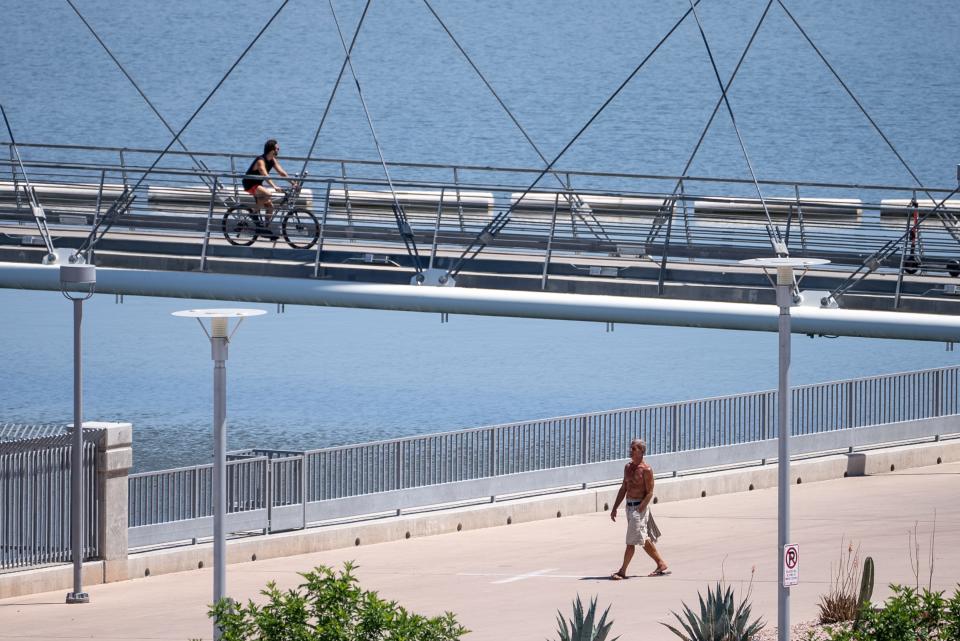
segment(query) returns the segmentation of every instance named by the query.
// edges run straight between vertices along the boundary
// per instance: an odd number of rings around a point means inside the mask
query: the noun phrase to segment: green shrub
[[[458,624],[452,612],[432,619],[411,613],[395,602],[382,599],[375,592],[361,590],[353,573],[355,567],[348,562],[339,573],[322,565],[302,575],[304,582],[296,588],[281,592],[272,581],[261,593],[267,600],[262,606],[250,601],[245,606],[225,599],[212,606],[209,614],[222,629],[222,641],[453,641],[469,632]]]
[[[944,593],[926,589],[918,590],[908,587],[892,585],[893,595],[879,608],[868,608],[864,610],[858,628],[833,631],[828,638],[832,641],[960,641],[960,585],[950,600],[944,599]]]
[[[569,625],[560,612],[557,613],[559,641],[605,641],[612,626],[612,622],[606,622],[610,607],[605,610],[595,626],[597,603],[596,597],[591,600],[589,607],[585,612],[580,598],[578,594],[573,604],[574,615],[569,620]],[[618,636],[609,641],[617,641]]]
[[[683,631],[665,623],[661,623],[684,641],[750,641],[766,625],[759,618],[750,623],[751,605],[746,597],[736,606],[733,589],[728,586],[725,590],[718,581],[715,591],[708,588],[706,601],[698,592],[700,611],[699,615],[684,603],[683,608],[684,617],[674,612],[672,613],[682,627]]]

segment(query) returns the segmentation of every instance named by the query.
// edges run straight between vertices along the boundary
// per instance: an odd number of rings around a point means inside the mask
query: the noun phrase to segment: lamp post
[[[784,557],[790,536],[790,437],[791,427],[789,409],[790,394],[789,381],[789,372],[791,356],[791,324],[790,309],[799,299],[794,297],[794,269],[826,264],[828,260],[782,257],[743,260],[740,264],[776,269],[776,302],[779,308],[778,327],[778,386],[777,391],[778,403],[777,414],[778,436],[778,534],[777,553],[778,581],[778,641],[790,641],[790,610],[789,605],[790,589],[785,583]]]
[[[82,589],[83,537],[83,436],[82,403],[82,354],[81,345],[82,303],[93,295],[96,285],[96,272],[94,264],[64,263],[59,266],[60,287],[62,295],[73,303],[74,364],[73,417],[73,440],[71,454],[71,541],[73,568],[73,590],[66,595],[66,603],[89,603],[89,595]]]
[[[226,577],[226,534],[225,530],[226,504],[226,363],[228,356],[228,343],[244,318],[266,314],[265,310],[253,309],[197,309],[174,312],[174,316],[196,318],[211,344],[211,355],[214,362],[214,455],[213,481],[214,533],[214,579],[213,592],[214,604],[225,597]],[[220,639],[220,630],[215,621],[213,633],[215,639]],[[238,319],[233,331],[229,331],[229,319]],[[203,319],[210,319],[210,331],[204,323]]]

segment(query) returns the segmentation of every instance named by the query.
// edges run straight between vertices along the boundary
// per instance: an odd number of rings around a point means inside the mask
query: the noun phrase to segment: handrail
[[[683,180],[692,182],[723,183],[753,185],[753,181],[741,178],[686,175],[681,176],[673,175],[591,171],[555,168],[556,173],[567,173],[573,176],[638,179],[644,180],[669,181]],[[917,186],[882,185],[867,183],[848,183],[792,180],[758,179],[761,185],[792,187],[801,186],[850,190],[884,190],[913,192]],[[404,161],[387,161],[388,166],[427,169],[468,171],[537,174],[543,170],[529,167],[511,167],[488,165],[447,164]],[[19,148],[54,149],[101,152],[158,154],[159,150],[148,148],[114,147],[35,143],[18,143]],[[189,152],[169,150],[167,156],[201,156],[213,158],[248,157],[255,155],[250,152]],[[343,163],[380,167],[379,161],[358,159],[311,157],[309,162],[317,164],[336,164]],[[949,193],[953,188],[929,188],[930,193]],[[304,161],[305,157],[289,156],[290,161]],[[195,170],[193,174],[201,174]],[[12,143],[2,142],[7,145]]]
[[[629,440],[642,435],[650,440],[650,455],[692,456],[701,461],[703,452],[719,446],[760,444],[776,436],[776,392],[762,391],[570,415],[302,451],[282,450],[290,456],[271,458],[268,450],[256,449],[257,458],[232,461],[228,478],[233,513],[273,507],[262,527],[277,529],[291,517],[275,510],[301,504],[298,527],[304,526],[307,503],[403,490],[423,491],[434,485],[502,478],[501,486],[509,487],[507,475],[553,470],[560,474],[565,467],[623,460]],[[814,435],[905,421],[913,421],[960,414],[960,365],[802,385],[792,389],[793,434]],[[130,519],[135,528],[158,526],[179,519],[201,519],[210,515],[210,464],[134,474],[130,478]],[[190,497],[175,497],[176,488],[190,493]],[[138,510],[150,505],[149,515]]]

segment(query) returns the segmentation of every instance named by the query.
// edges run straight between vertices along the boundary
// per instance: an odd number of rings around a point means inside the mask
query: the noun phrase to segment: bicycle
[[[281,218],[281,232],[284,239],[290,247],[298,249],[309,249],[315,245],[319,238],[320,229],[318,221],[314,214],[308,209],[296,206],[303,184],[298,181],[282,191],[283,196],[274,206],[274,218]],[[223,217],[222,227],[224,236],[230,244],[238,246],[251,246],[262,234],[267,232],[262,222],[261,215],[251,207],[239,204],[230,207]]]

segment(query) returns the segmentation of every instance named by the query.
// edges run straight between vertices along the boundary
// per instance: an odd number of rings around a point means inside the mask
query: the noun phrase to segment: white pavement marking
[[[581,579],[589,576],[589,573],[579,574],[542,574],[537,572],[533,572],[523,575],[511,575],[507,573],[457,573],[456,576],[485,577],[510,577],[509,581],[499,581],[495,583],[502,583],[530,578],[567,579]],[[543,572],[548,572],[551,570],[546,570]]]
[[[502,576],[507,576],[507,578],[492,582],[492,584],[505,584],[520,581],[531,578],[543,577],[547,574],[556,570],[556,568],[548,568],[517,575],[506,575],[502,573],[458,573],[459,576],[485,576],[489,577]],[[549,578],[560,578],[553,576]]]

